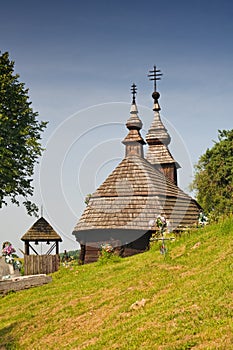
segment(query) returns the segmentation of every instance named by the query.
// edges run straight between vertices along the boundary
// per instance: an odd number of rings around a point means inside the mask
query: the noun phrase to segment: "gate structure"
[[[21,239],[25,244],[24,259],[25,271],[25,275],[46,274],[52,273],[58,270],[59,266],[59,244],[62,240],[61,238],[48,222],[42,217],[37,220],[29,230],[23,235]],[[51,245],[46,253],[40,255],[32,245],[31,242],[38,246],[39,242],[48,244],[52,243],[52,247]],[[55,254],[52,255],[52,253],[55,249]],[[30,254],[31,250],[34,254]]]

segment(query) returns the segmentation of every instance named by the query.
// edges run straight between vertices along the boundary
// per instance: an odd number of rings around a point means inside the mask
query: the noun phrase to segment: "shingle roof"
[[[169,150],[164,144],[160,143],[152,146],[149,146],[146,156],[147,161],[151,163],[152,164],[160,164],[158,165],[164,164],[168,164],[177,163],[177,168],[181,167],[179,165],[174,159],[171,154]]]
[[[37,220],[27,232],[22,236],[21,240],[24,241],[35,241],[33,240],[42,241],[48,241],[46,240],[53,241],[62,241],[61,237],[60,237],[48,222],[42,217]]]
[[[175,228],[180,225],[189,225],[194,223],[197,219],[199,208],[197,203],[169,180],[160,171],[155,169],[150,163],[140,156],[127,156],[122,161],[92,196],[89,203],[74,230],[73,234],[83,231],[97,229],[131,229],[148,231],[153,228],[152,222],[160,214],[164,212],[171,225]]]
[[[175,163],[177,168],[181,167],[174,159],[169,151],[168,146],[171,140],[170,136],[161,120],[160,116],[159,111],[154,111],[154,118],[149,130],[146,136],[146,140],[149,146],[147,153],[145,158],[152,164],[160,164],[158,165]]]
[[[154,118],[146,136],[146,140],[148,144],[158,141],[166,145],[168,145],[169,144],[171,140],[170,136],[161,120],[160,115],[158,111],[154,111]]]

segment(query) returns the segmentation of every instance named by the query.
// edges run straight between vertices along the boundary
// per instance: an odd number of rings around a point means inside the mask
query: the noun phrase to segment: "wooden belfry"
[[[62,240],[49,223],[41,216],[26,233],[22,236],[21,240],[25,242],[24,263],[24,269],[25,275],[49,274],[54,272],[58,270],[60,261],[59,254],[59,244]],[[48,244],[53,243],[46,253],[47,254],[39,255],[35,248],[29,243],[33,243],[37,245],[39,242]],[[55,249],[55,254],[51,254],[54,249]],[[30,250],[32,250],[34,254],[30,254]]]
[[[30,249],[37,255],[39,255],[35,248],[29,243],[35,242],[36,246],[40,242],[49,244],[53,241],[53,244],[46,253],[46,255],[50,255],[55,248],[56,254],[59,254],[59,242],[63,242],[61,238],[48,222],[42,217],[37,220],[29,230],[22,236],[21,240],[24,241],[25,245],[25,255],[30,255]]]

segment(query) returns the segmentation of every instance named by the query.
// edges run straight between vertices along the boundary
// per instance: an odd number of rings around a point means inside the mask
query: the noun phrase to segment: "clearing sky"
[[[155,63],[163,74],[162,80],[157,83],[160,94],[161,117],[172,138],[170,150],[183,169],[178,171],[179,186],[187,192],[192,178],[193,166],[217,137],[218,129],[232,129],[233,55],[233,3],[229,1],[143,1],[77,1],[73,0],[55,1],[43,1],[13,0],[9,2],[1,1],[0,50],[9,52],[11,60],[15,61],[15,73],[21,75],[19,79],[28,88],[33,110],[38,111],[40,120],[50,121],[41,142],[46,149],[36,168],[34,185],[35,191],[34,199],[39,207],[43,205],[44,216],[63,238],[61,249],[75,250],[79,247],[71,233],[85,206],[85,196],[96,189],[124,156],[124,147],[121,143],[127,133],[125,123],[129,116],[131,99],[130,88],[132,83],[136,83],[138,88],[136,99],[145,134],[153,120],[152,99],[153,83],[148,80],[147,75]],[[25,209],[10,204],[0,210],[1,224],[0,233],[2,242],[8,240],[17,248],[23,249],[23,243],[19,240],[36,219],[27,215]]]

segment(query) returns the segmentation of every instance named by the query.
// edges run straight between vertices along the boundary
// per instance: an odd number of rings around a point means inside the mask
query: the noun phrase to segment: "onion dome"
[[[138,111],[135,99],[136,91],[136,86],[134,83],[131,88],[132,94],[133,94],[133,98],[130,110],[130,118],[127,120],[126,125],[129,131],[128,135],[126,136],[122,142],[126,147],[126,156],[133,155],[138,155],[142,157],[143,157],[143,146],[145,142],[140,133],[140,131],[142,127],[142,122],[138,116]]]
[[[160,93],[156,91],[156,81],[161,79],[162,74],[161,71],[156,69],[156,65],[149,75],[150,79],[154,81],[154,92],[152,93],[152,97],[154,100],[153,110],[154,112],[154,118],[149,130],[146,136],[146,140],[149,146],[147,151],[146,158],[153,166],[158,168],[163,171],[165,175],[177,185],[177,168],[180,168],[180,166],[174,159],[169,151],[168,146],[171,142],[171,138],[161,119],[159,110],[160,111],[161,109],[158,101],[160,97]]]

